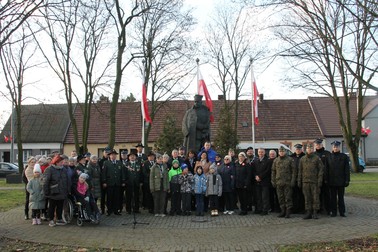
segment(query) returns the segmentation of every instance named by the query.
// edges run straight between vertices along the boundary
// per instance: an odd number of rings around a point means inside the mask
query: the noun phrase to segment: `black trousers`
[[[171,192],[171,205],[170,214],[181,214],[181,193],[179,192]]]
[[[129,214],[131,211],[138,212],[139,212],[139,198],[140,190],[139,183],[136,183],[136,185],[127,185],[126,194],[126,210]],[[133,205],[133,210],[132,208]]]
[[[344,199],[345,187],[335,187],[331,186],[330,189],[330,208],[333,215],[337,214],[337,206],[340,214],[341,215],[345,214],[345,204]]]
[[[218,208],[218,195],[211,195],[207,196],[209,197],[210,210],[217,210]]]
[[[49,199],[49,209],[48,211],[50,220],[53,220],[56,212],[56,219],[58,220],[62,220],[62,214],[63,210],[64,200],[59,200]]]
[[[261,211],[268,212],[270,209],[270,185],[265,186],[263,185],[256,184],[255,186],[256,194],[256,211]]]
[[[320,209],[322,212],[323,210],[325,214],[329,214],[331,212],[330,201],[330,189],[328,185],[323,183],[323,184],[320,190]]]
[[[25,204],[24,213],[27,217],[28,216],[29,210],[29,201],[30,193],[26,190],[26,186],[25,188]]]
[[[246,213],[247,211],[248,198],[247,197],[247,189],[245,188],[236,188],[236,192],[239,200],[241,212]]]
[[[152,194],[149,187],[149,183],[143,183],[142,187],[143,197],[143,206],[149,210],[151,213],[154,209],[154,202]]]
[[[222,193],[225,205],[225,206],[224,210],[231,211],[235,210],[234,209],[234,192],[224,192]]]
[[[121,190],[120,186],[108,186],[106,189],[107,207],[107,211],[109,214],[112,213],[117,213],[120,207],[120,188]]]
[[[105,207],[107,200],[106,202],[107,189],[102,187],[101,185],[101,191],[100,206],[102,213],[105,213]]]

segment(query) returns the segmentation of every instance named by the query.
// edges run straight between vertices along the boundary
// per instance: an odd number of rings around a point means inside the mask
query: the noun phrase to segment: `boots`
[[[285,217],[285,212],[286,214],[285,208],[282,208],[282,209],[279,215],[278,214],[278,218],[281,218]]]
[[[318,219],[317,212],[317,210],[313,210],[312,218],[314,219]]]
[[[290,218],[290,215],[292,211],[290,210],[292,209],[287,209],[286,212],[285,218]]]
[[[311,211],[308,211],[307,209],[305,216],[302,218],[306,220],[307,219],[311,219],[312,217]]]
[[[36,218],[32,218],[32,225],[37,225],[37,223]]]

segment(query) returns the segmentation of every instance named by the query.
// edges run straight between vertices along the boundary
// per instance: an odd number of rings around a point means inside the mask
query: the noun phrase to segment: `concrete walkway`
[[[74,222],[65,226],[49,227],[45,221],[42,226],[32,226],[30,221],[23,220],[23,209],[20,207],[0,214],[0,236],[27,241],[60,245],[72,245],[86,247],[121,248],[125,250],[142,251],[172,251],[176,252],[185,251],[275,251],[279,245],[326,241],[334,241],[361,237],[378,232],[378,201],[350,197],[346,197],[348,218],[322,216],[317,220],[302,220],[302,215],[294,215],[289,219],[277,218],[276,212],[267,216],[251,215],[244,216],[234,215],[222,215],[218,217],[173,216],[157,217],[144,212],[136,215],[137,221],[150,223],[147,225],[137,224],[133,230],[133,215],[128,215],[103,217],[99,226],[86,223],[81,227],[76,226]]]

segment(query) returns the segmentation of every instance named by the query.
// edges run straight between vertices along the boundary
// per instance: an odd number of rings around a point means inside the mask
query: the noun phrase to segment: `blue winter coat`
[[[206,178],[204,174],[198,175],[199,174],[195,174],[194,177],[194,193],[197,194],[205,194],[206,192]]]

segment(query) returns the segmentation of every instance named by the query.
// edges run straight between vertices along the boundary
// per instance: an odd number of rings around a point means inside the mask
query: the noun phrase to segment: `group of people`
[[[169,215],[191,215],[193,211],[198,216],[202,216],[209,211],[211,216],[217,216],[221,213],[231,215],[235,213],[246,215],[251,211],[256,214],[267,215],[273,211],[279,211],[278,217],[290,218],[291,213],[305,213],[304,219],[317,219],[321,210],[332,217],[338,214],[345,217],[344,190],[349,184],[349,158],[340,151],[340,142],[336,141],[332,143],[332,152],[325,150],[321,139],[317,139],[312,143],[307,144],[305,153],[301,144],[295,144],[295,152],[289,157],[283,147],[277,152],[271,149],[267,156],[264,149],[258,149],[256,157],[252,146],[236,155],[232,149],[223,157],[212,148],[210,142],[206,142],[198,153],[192,150],[185,153],[185,148],[175,149],[170,155],[151,152],[144,155],[142,143],[136,146],[137,152],[122,151],[119,158],[116,149],[105,148],[101,158],[89,153],[74,157],[75,153],[71,153],[71,157],[57,153],[49,160],[44,157],[30,157],[24,172],[26,191],[25,218],[28,219],[29,208],[32,209],[32,225],[40,225],[42,217],[49,217],[51,226],[66,224],[62,218],[63,203],[69,194],[74,194],[95,220],[99,218],[99,212],[108,215],[121,215],[125,208],[127,214],[139,214],[141,207],[157,217]],[[100,199],[100,209],[97,208],[97,199]]]

